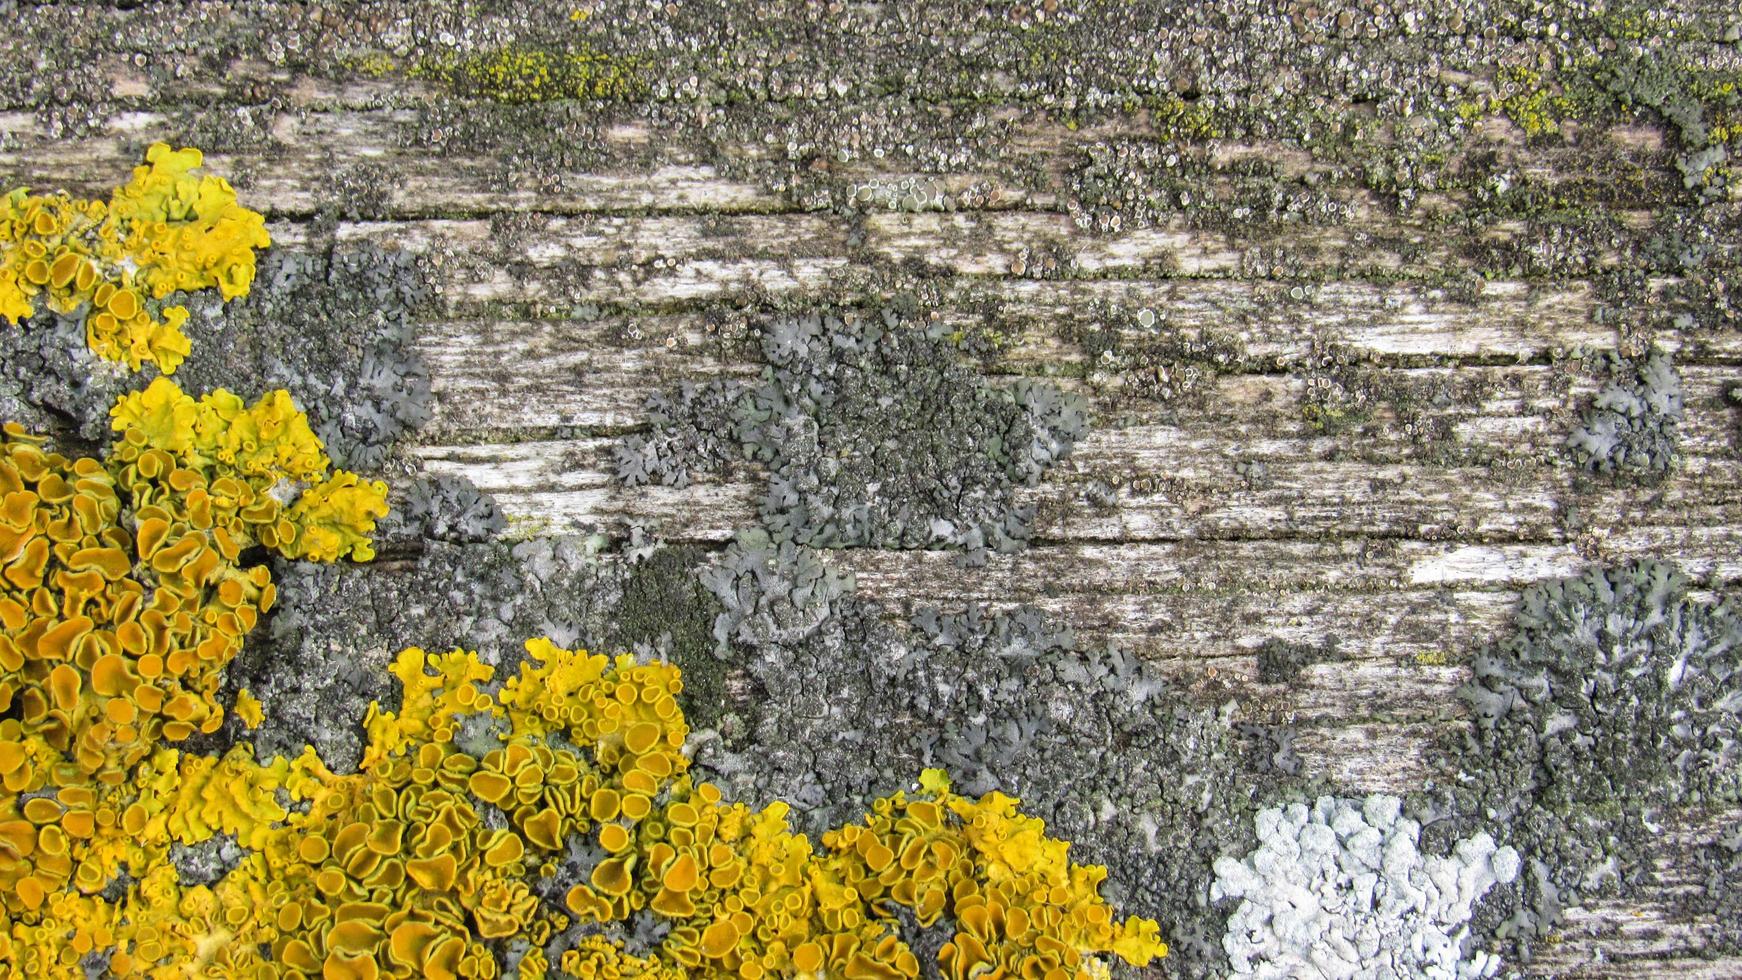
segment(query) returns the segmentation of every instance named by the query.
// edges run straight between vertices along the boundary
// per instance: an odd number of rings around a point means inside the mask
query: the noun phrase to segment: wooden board
[[[189,130],[203,113],[235,112],[241,137],[206,158],[264,212],[279,246],[370,241],[426,255],[441,292],[417,339],[438,396],[437,415],[410,449],[429,472],[462,475],[497,497],[517,534],[649,531],[663,540],[718,546],[757,521],[758,475],[740,472],[678,489],[615,484],[609,450],[622,435],[645,428],[647,397],[679,382],[754,377],[743,328],[762,314],[918,292],[936,323],[990,339],[985,383],[1042,375],[1090,399],[1096,423],[1068,459],[1017,499],[1039,511],[1033,546],[965,574],[948,553],[851,551],[830,556],[896,616],[923,602],[1040,606],[1091,643],[1116,643],[1161,663],[1184,691],[1239,718],[1294,724],[1306,770],[1352,791],[1407,791],[1434,777],[1422,748],[1463,718],[1454,694],[1472,652],[1501,633],[1523,587],[1597,563],[1656,556],[1680,562],[1701,589],[1721,591],[1742,581],[1742,460],[1730,386],[1742,381],[1742,324],[1634,333],[1602,321],[1606,271],[1625,265],[1664,197],[1677,192],[1670,134],[1648,119],[1621,121],[1564,141],[1533,141],[1492,114],[1473,124],[1451,157],[1596,207],[1581,218],[1524,219],[1456,181],[1400,206],[1359,168],[1297,143],[1255,138],[1178,142],[1179,182],[1206,204],[1096,230],[1072,198],[1068,179],[1092,152],[1166,145],[1168,129],[1149,112],[1106,113],[1086,125],[1015,98],[974,108],[980,126],[1003,137],[996,154],[973,142],[950,167],[894,156],[790,163],[781,149],[802,125],[753,139],[658,105],[615,107],[590,128],[584,154],[525,171],[485,148],[447,145],[425,111],[452,98],[434,82],[300,75],[243,55],[225,77],[168,81],[122,60],[103,63],[120,105],[69,137],[41,107],[0,106],[0,182],[97,193],[117,182],[147,142]],[[1584,356],[1649,343],[1676,356],[1687,393],[1679,469],[1659,486],[1617,483],[1580,474],[1561,449],[1580,408],[1604,383]],[[1690,962],[1704,929],[1652,895],[1578,909],[1532,970],[1588,976],[1737,976],[1742,961]],[[1378,395],[1364,426],[1329,432],[1304,409],[1329,370],[1354,369]],[[1615,230],[1574,264],[1495,266],[1561,225]],[[1287,686],[1258,682],[1254,653],[1269,639],[1337,646]],[[1140,370],[1108,370],[1085,338],[1139,352]],[[910,210],[840,208],[841,195],[863,192],[867,201],[913,194]],[[1242,217],[1239,202],[1264,196],[1298,205]],[[850,116],[866,95],[817,99],[827,111]],[[1641,285],[1653,297],[1679,284],[1660,274]],[[335,181],[366,185],[335,203]],[[920,104],[927,125],[948,116]]]

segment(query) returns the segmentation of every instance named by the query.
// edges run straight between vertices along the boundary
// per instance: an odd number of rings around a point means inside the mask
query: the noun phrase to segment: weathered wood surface
[[[1045,374],[1093,399],[1097,424],[1065,463],[1021,496],[1040,512],[1034,545],[965,575],[946,553],[854,551],[831,556],[895,613],[920,600],[1047,608],[1091,642],[1116,642],[1160,661],[1193,694],[1248,718],[1297,724],[1308,771],[1355,791],[1407,791],[1434,777],[1424,746],[1462,716],[1454,695],[1470,652],[1500,632],[1522,587],[1597,562],[1649,556],[1678,560],[1705,589],[1742,581],[1742,462],[1727,386],[1742,379],[1742,329],[1655,332],[1655,345],[1676,354],[1687,392],[1681,467],[1661,486],[1643,488],[1583,478],[1560,450],[1578,408],[1602,383],[1575,355],[1638,343],[1593,318],[1601,302],[1591,274],[1614,264],[1624,243],[1586,255],[1583,276],[1521,269],[1490,278],[1474,256],[1523,242],[1525,223],[1481,210],[1467,189],[1426,192],[1402,212],[1348,171],[1297,146],[1206,140],[1179,148],[1204,170],[1192,186],[1207,201],[1263,181],[1310,204],[1290,218],[1206,226],[1184,208],[1154,226],[1090,233],[1071,218],[1060,185],[1031,178],[1075,163],[1089,144],[1158,137],[1139,115],[1077,131],[1024,106],[992,107],[1014,138],[999,162],[924,172],[862,160],[828,170],[839,185],[894,186],[921,180],[950,210],[842,216],[718,167],[660,122],[630,119],[602,128],[593,162],[523,183],[488,156],[445,153],[414,142],[415,105],[441,96],[424,83],[287,78],[244,60],[227,84],[269,87],[273,103],[234,98],[216,81],[169,89],[118,66],[115,89],[136,104],[82,137],[59,137],[33,112],[0,112],[0,175],[6,183],[100,191],[136,160],[139,144],[180,129],[201,104],[233,100],[261,141],[208,154],[269,217],[276,243],[367,238],[429,254],[441,280],[441,308],[417,340],[433,372],[439,412],[413,450],[431,472],[463,474],[497,497],[520,533],[649,530],[662,539],[718,545],[756,521],[756,478],[701,480],[688,488],[624,488],[611,481],[610,446],[645,423],[645,398],[678,381],[754,374],[722,330],[762,303],[819,304],[922,281],[936,318],[962,328],[996,327],[1002,342],[985,363],[991,377]],[[1464,153],[1485,154],[1543,188],[1577,196],[1602,183],[1607,222],[1637,230],[1674,186],[1660,130],[1641,122],[1586,136],[1582,150],[1526,142],[1510,123],[1493,118],[1472,129]],[[1737,976],[1742,962],[1688,963],[1705,923],[1679,921],[1651,898],[1579,909],[1537,967],[1600,976]],[[1427,441],[1381,404],[1361,438],[1319,430],[1301,410],[1315,363],[1330,348],[1398,390],[1448,393],[1417,412],[1438,428]],[[1100,376],[1070,329],[1098,322],[1134,343],[1171,336],[1202,342],[1179,362],[1202,376],[1176,399],[1143,398]],[[1311,666],[1290,686],[1257,683],[1253,652],[1266,639],[1337,643],[1337,660]],[[368,214],[317,229],[336,169],[380,175]],[[777,160],[780,147],[749,139],[713,153]],[[1154,330],[1136,327],[1138,309],[1158,314]],[[1262,479],[1244,477],[1235,464],[1263,463]],[[1589,169],[1595,140],[1608,170]]]
[[[1062,338],[1057,325],[1099,302],[1157,310],[1172,330],[1235,336],[1243,358],[1269,369],[1213,375],[1206,394],[1178,407],[1102,398],[1100,424],[1027,499],[1040,507],[1034,546],[964,576],[949,555],[850,551],[835,559],[856,573],[861,590],[901,608],[937,598],[1046,608],[1091,641],[1113,641],[1157,659],[1207,703],[1235,703],[1236,716],[1295,724],[1307,771],[1354,790],[1405,792],[1435,778],[1425,747],[1463,721],[1453,691],[1468,675],[1459,662],[1502,629],[1523,586],[1601,561],[1671,556],[1709,586],[1742,578],[1742,513],[1734,418],[1724,392],[1737,376],[1742,334],[1657,335],[1659,347],[1680,352],[1688,400],[1681,471],[1654,492],[1584,481],[1559,451],[1577,407],[1601,384],[1562,355],[1616,346],[1615,330],[1592,323],[1593,291],[1587,281],[1488,281],[1473,300],[1407,281],[1408,264],[1364,266],[1405,272],[1398,282],[1332,257],[1310,301],[1290,300],[1288,282],[1251,275],[1234,248],[1187,233],[1084,242],[1065,282],[1011,276],[1012,241],[1073,240],[1061,218],[1017,212],[993,216],[882,216],[866,222],[856,255],[834,245],[840,229],[809,214],[707,223],[689,216],[661,221],[540,219],[504,266],[447,295],[451,319],[432,326],[421,341],[445,399],[419,453],[429,470],[468,475],[529,528],[574,531],[642,525],[667,538],[717,543],[755,520],[758,481],[702,481],[686,489],[614,487],[608,454],[617,434],[638,424],[645,397],[674,380],[751,375],[753,365],[721,354],[707,312],[744,296],[823,293],[858,262],[915,259],[947,268],[937,315],[969,326],[990,306],[1011,337],[989,366],[994,374],[1049,373],[1089,394],[1082,348]],[[1384,426],[1354,446],[1302,419],[1303,366],[1323,342],[1336,342],[1405,384],[1443,383],[1473,394],[1432,412],[1451,433],[1450,460],[1425,458],[1412,434]],[[1687,963],[1704,927],[1647,898],[1578,909],[1534,970],[1595,976],[1734,976],[1742,962]],[[1311,666],[1289,686],[1258,684],[1253,653],[1266,639],[1337,643],[1338,660]],[[427,249],[463,251],[476,226],[397,223],[343,229]],[[605,314],[592,321],[521,319],[559,306],[574,265],[593,266],[570,301],[662,308],[655,316]],[[1265,463],[1265,481],[1249,484],[1235,463]]]
[[[1083,391],[1084,352],[1056,328],[1097,301],[1157,310],[1173,330],[1237,337],[1243,357],[1271,369],[1217,374],[1188,406],[1140,406],[1106,397],[1098,426],[1042,485],[1024,493],[1042,515],[1033,547],[965,576],[948,555],[855,551],[837,556],[866,592],[898,608],[935,599],[1041,606],[1093,641],[1113,641],[1157,659],[1208,703],[1236,703],[1236,716],[1295,724],[1307,771],[1353,790],[1405,792],[1435,778],[1425,747],[1463,721],[1453,691],[1468,675],[1459,662],[1502,629],[1523,586],[1601,561],[1671,556],[1708,586],[1742,579],[1742,470],[1726,388],[1740,376],[1742,334],[1656,335],[1658,347],[1680,352],[1687,397],[1683,466],[1663,487],[1643,492],[1584,480],[1559,452],[1577,406],[1601,384],[1562,355],[1616,346],[1615,330],[1592,323],[1593,291],[1585,281],[1488,281],[1475,299],[1453,300],[1440,289],[1361,273],[1409,271],[1419,259],[1352,263],[1341,256],[1361,249],[1347,231],[1281,230],[1292,246],[1328,257],[1311,301],[1290,300],[1287,282],[1251,275],[1236,247],[1185,231],[1086,241],[1077,249],[1064,218],[1015,211],[998,215],[880,216],[865,223],[858,255],[841,247],[839,223],[807,214],[734,219],[539,219],[503,264],[447,295],[451,319],[433,325],[421,340],[445,399],[419,453],[430,470],[469,476],[530,529],[580,531],[641,525],[666,538],[716,543],[755,521],[758,481],[703,481],[686,489],[614,487],[608,454],[617,434],[638,424],[645,397],[674,380],[750,375],[752,365],[720,354],[706,314],[713,305],[765,294],[824,294],[857,263],[917,260],[945,267],[939,317],[968,326],[990,306],[1014,336],[990,364],[994,374],[1053,373]],[[1426,456],[1402,428],[1382,427],[1355,445],[1302,419],[1303,366],[1323,342],[1336,342],[1405,385],[1444,384],[1474,395],[1432,411],[1451,433],[1450,460]],[[1685,963],[1704,926],[1646,898],[1579,909],[1535,969],[1603,976],[1685,976],[1732,977],[1742,962]],[[1253,653],[1266,639],[1337,643],[1338,659],[1309,667],[1289,686],[1257,684]],[[341,230],[456,254],[489,236],[477,223],[397,222]],[[1012,276],[1012,253],[1049,235],[1075,257],[1067,282]],[[653,316],[607,314],[591,321],[519,319],[529,310],[559,309],[564,300],[665,309]],[[1263,462],[1267,477],[1255,486],[1236,472],[1235,463]],[[590,267],[582,290],[562,290],[577,264]]]

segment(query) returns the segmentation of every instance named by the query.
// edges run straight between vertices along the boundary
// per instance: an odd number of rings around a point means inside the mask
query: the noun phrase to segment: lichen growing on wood
[[[456,94],[507,103],[532,103],[565,100],[587,101],[628,98],[643,93],[648,87],[643,59],[613,55],[583,43],[576,46],[548,49],[517,44],[471,53],[447,52],[420,60],[407,69],[408,77],[436,79],[452,87]],[[373,67],[383,73],[392,69],[385,61]]]
[[[1637,360],[1614,356],[1611,366],[1612,379],[1582,412],[1579,425],[1566,438],[1567,451],[1580,466],[1595,473],[1639,479],[1663,477],[1676,462],[1678,429],[1684,414],[1681,378],[1667,354],[1653,352]]]
[[[1497,974],[1499,958],[1481,949],[1467,949],[1472,908],[1493,885],[1511,882],[1518,874],[1519,855],[1484,832],[1458,842],[1449,855],[1423,855],[1417,848],[1420,824],[1401,814],[1402,799],[1378,793],[1361,800],[1321,796],[1310,807],[1304,803],[1263,809],[1256,816],[1258,848],[1243,858],[1218,858],[1212,897],[1239,901],[1223,941],[1235,975],[1279,979],[1314,975],[1372,979],[1395,977],[1481,978]]]
[[[107,202],[78,199],[65,193],[41,197],[19,187],[0,200],[0,317],[16,325],[44,308],[63,314],[82,313],[89,349],[105,359],[126,363],[134,371],[151,362],[168,375],[186,358],[192,346],[182,329],[190,314],[184,304],[164,301],[173,294],[215,289],[226,302],[247,294],[255,274],[255,251],[271,244],[261,214],[240,206],[228,180],[191,172],[204,161],[199,149],[174,150],[159,142],[147,149],[146,164],[135,168],[130,182],[116,189]]]
[[[762,326],[758,345],[766,367],[758,384],[729,381],[686,386],[650,398],[655,432],[627,437],[615,450],[616,475],[628,486],[651,482],[685,486],[693,473],[719,471],[744,460],[767,469],[767,489],[760,501],[760,517],[774,540],[812,547],[958,548],[981,560],[988,550],[1018,550],[1033,533],[1033,508],[1013,502],[1015,487],[1034,485],[1088,430],[1087,406],[1082,399],[1042,380],[1020,379],[1003,389],[982,383],[936,332],[888,309],[779,318]]]
[[[177,741],[218,728],[225,712],[215,698],[220,674],[275,597],[267,567],[243,561],[243,553],[256,546],[328,561],[347,555],[369,558],[367,534],[384,508],[385,486],[359,483],[353,474],[328,474],[326,456],[282,390],[250,406],[222,389],[198,403],[161,377],[146,392],[123,399],[114,409],[117,440],[105,459],[71,459],[42,449],[39,440],[10,425],[0,443],[0,561],[5,562],[0,594],[0,704],[20,712],[0,725],[11,752],[5,772],[6,788],[18,794],[56,785],[118,784],[162,741]],[[308,485],[289,505],[276,496],[285,480]]]
[[[647,964],[659,970],[773,974],[823,969],[847,975],[917,977],[920,961],[900,936],[892,909],[902,906],[927,928],[946,916],[955,931],[937,957],[951,977],[992,969],[1089,978],[1102,954],[1142,964],[1166,952],[1154,920],[1115,921],[1098,891],[1106,869],[1080,866],[1007,796],[957,797],[941,773],[927,773],[917,796],[895,793],[815,845],[787,829],[784,803],[753,812],[690,777],[677,668],[530,642],[518,673],[500,684],[474,653],[403,651],[391,668],[403,691],[393,711],[374,703],[363,722],[368,741],[357,773],[337,775],[312,752],[260,762],[245,742],[219,757],[165,746],[219,726],[225,711],[213,698],[221,672],[276,596],[267,568],[240,564],[253,545],[320,560],[372,557],[368,534],[385,509],[385,487],[339,471],[283,390],[249,405],[221,388],[197,401],[163,378],[114,406],[115,444],[106,463],[51,454],[14,426],[3,442],[5,593],[0,599],[0,701],[21,713],[0,723],[0,874],[0,966],[19,977],[81,976],[94,955],[115,975],[497,976],[496,940],[520,941],[519,976],[620,969],[623,938],[581,927],[654,914],[666,927]],[[170,849],[202,846],[221,834],[241,855],[207,885],[181,882]],[[262,703],[244,690],[234,708],[251,729],[263,723]],[[536,888],[551,879],[565,887],[559,906]],[[274,496],[285,483],[304,487],[288,506]]]
[[[227,975],[498,976],[492,941],[512,938],[531,944],[518,961],[520,977],[542,977],[554,963],[572,975],[803,974],[916,977],[920,962],[899,936],[891,910],[905,907],[926,927],[947,916],[955,932],[938,954],[947,975],[965,977],[990,969],[1087,978],[1103,953],[1141,965],[1166,952],[1152,920],[1115,921],[1097,891],[1106,869],[1071,864],[1067,847],[999,792],[973,800],[954,795],[941,772],[927,771],[915,796],[899,792],[874,803],[865,819],[824,835],[822,852],[786,827],[784,803],[754,812],[685,775],[687,726],[674,700],[682,680],[671,666],[566,650],[537,639],[517,674],[500,685],[472,653],[404,650],[392,668],[404,688],[397,711],[371,706],[363,766],[352,776],[335,775],[312,754],[257,763],[246,744],[220,758],[162,750],[123,781],[97,788],[71,779],[0,814],[9,883],[0,961],[20,977],[80,976],[85,955],[100,954],[120,977],[190,969]],[[247,854],[211,886],[178,884],[167,850],[208,840],[230,834]],[[650,914],[664,937],[634,970],[620,928]],[[105,897],[117,862],[144,872],[118,902]],[[563,888],[560,910],[541,896]]]
[[[941,771],[927,770],[914,796],[898,790],[815,844],[787,828],[785,803],[753,811],[690,777],[678,668],[530,641],[518,672],[501,683],[475,653],[404,650],[391,666],[402,690],[395,708],[371,704],[359,770],[336,774],[312,751],[260,761],[246,742],[220,754],[168,747],[223,725],[219,675],[277,597],[267,566],[249,562],[256,548],[314,561],[373,558],[372,530],[387,511],[385,485],[333,468],[322,442],[284,389],[249,403],[221,387],[197,399],[164,377],[114,403],[114,441],[103,459],[67,459],[11,424],[0,443],[0,710],[17,708],[0,731],[0,971],[15,977],[152,976],[496,977],[509,959],[516,975],[725,972],[746,976],[825,971],[846,976],[918,977],[922,966],[895,911],[951,932],[934,957],[952,978],[998,971],[1050,977],[1101,977],[1110,955],[1140,966],[1167,952],[1153,919],[1116,920],[1099,891],[1106,869],[1072,863],[1068,848],[1002,793],[958,797]],[[242,688],[232,706],[250,731],[266,722],[265,704]],[[626,944],[650,915],[661,924],[653,949]]]
[[[1455,760],[1460,780],[1429,808],[1452,819],[1443,825],[1487,827],[1524,857],[1524,872],[1498,896],[1484,923],[1486,933],[1511,942],[1524,955],[1558,924],[1564,907],[1602,896],[1632,894],[1653,880],[1661,825],[1678,813],[1733,806],[1742,795],[1742,693],[1742,623],[1729,601],[1710,602],[1691,596],[1682,571],[1667,563],[1644,561],[1597,569],[1527,589],[1509,635],[1474,659],[1473,680],[1460,691],[1474,718]]]

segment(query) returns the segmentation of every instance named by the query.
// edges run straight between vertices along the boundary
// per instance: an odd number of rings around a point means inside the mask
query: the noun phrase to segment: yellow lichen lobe
[[[328,472],[330,461],[304,415],[282,389],[270,392],[251,405],[222,388],[195,400],[166,378],[158,378],[143,391],[124,396],[112,410],[112,427],[119,435],[112,456],[124,464],[122,473],[136,500],[179,502],[171,516],[183,518],[197,529],[211,531],[219,550],[233,561],[233,552],[256,542],[290,557],[330,562],[346,556],[365,561],[374,556],[368,535],[387,510],[385,483],[364,481],[348,471]],[[296,500],[286,508],[276,495],[283,486],[301,487]],[[158,526],[152,525],[154,545]]]
[[[248,689],[244,688],[237,693],[234,709],[235,714],[240,718],[245,726],[250,729],[257,729],[264,722],[264,711],[261,703]]]
[[[16,325],[36,312],[39,300],[60,314],[83,314],[89,349],[105,359],[126,363],[133,371],[150,362],[169,375],[192,350],[183,328],[190,314],[184,305],[163,302],[174,293],[217,288],[225,301],[247,294],[256,272],[256,250],[271,245],[262,214],[240,206],[229,183],[221,177],[193,174],[203,159],[198,149],[174,150],[160,142],[148,148],[145,164],[135,168],[129,182],[113,191],[108,202],[77,199],[67,194],[33,195],[21,187],[0,198],[0,317]]]

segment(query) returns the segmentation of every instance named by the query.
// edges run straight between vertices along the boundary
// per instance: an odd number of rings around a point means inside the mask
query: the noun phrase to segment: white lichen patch
[[[1399,797],[1375,794],[1360,801],[1323,796],[1310,808],[1302,803],[1259,811],[1256,820],[1258,847],[1242,860],[1226,856],[1216,860],[1211,900],[1238,899],[1223,940],[1234,974],[1266,978],[1429,978],[1451,980],[1492,976],[1501,966],[1495,955],[1466,949],[1473,906],[1496,883],[1509,883],[1519,874],[1520,857],[1512,847],[1498,847],[1486,832],[1459,842],[1448,856],[1429,856],[1418,850],[1419,823],[1402,815]]]

